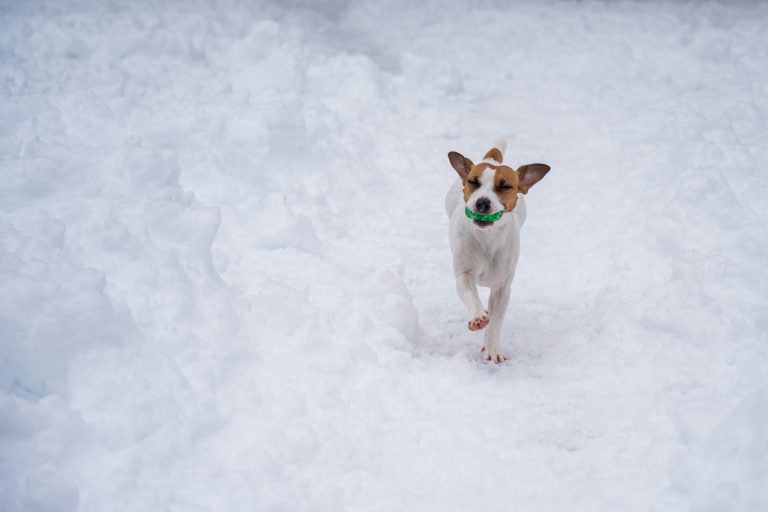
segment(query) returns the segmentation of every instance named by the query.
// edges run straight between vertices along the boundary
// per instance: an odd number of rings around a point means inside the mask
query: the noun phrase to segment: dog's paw
[[[468,322],[468,327],[470,331],[475,331],[480,330],[484,328],[488,325],[489,321],[489,316],[487,311],[485,311],[476,315],[473,319]]]
[[[484,345],[481,349],[483,356],[484,361],[489,362],[493,362],[498,364],[507,361],[499,346],[495,347],[488,348]]]

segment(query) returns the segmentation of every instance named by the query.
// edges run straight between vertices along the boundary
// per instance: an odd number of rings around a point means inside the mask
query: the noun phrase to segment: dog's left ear
[[[527,194],[528,190],[545,176],[550,169],[549,165],[538,163],[524,165],[518,168],[520,192]]]
[[[452,166],[460,176],[462,180],[465,180],[467,176],[474,164],[471,160],[465,157],[457,152],[453,151],[448,153],[448,157],[450,162]]]

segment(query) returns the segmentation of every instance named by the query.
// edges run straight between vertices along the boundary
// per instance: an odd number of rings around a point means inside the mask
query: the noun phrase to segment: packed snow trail
[[[37,1],[0,3],[0,511],[21,511],[488,510],[558,511],[633,510],[755,511],[768,509],[768,142],[768,5],[570,2],[468,3],[352,2],[139,2]],[[445,154],[454,149],[476,159],[501,135],[510,140],[505,160],[515,165],[542,160],[553,169],[529,194],[521,257],[503,332],[507,363],[490,366],[480,361],[481,334],[470,333],[453,282],[442,198],[455,176]]]

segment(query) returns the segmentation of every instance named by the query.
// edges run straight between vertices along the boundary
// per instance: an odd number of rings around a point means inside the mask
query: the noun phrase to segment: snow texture
[[[3,512],[290,511],[761,511],[768,507],[768,6],[760,3],[293,1],[92,2],[67,0],[0,3],[0,508]],[[478,160],[500,135],[509,138],[506,160],[514,165],[542,161],[553,169],[528,195],[528,220],[522,234],[522,252],[502,339],[509,361],[497,366],[480,361],[481,334],[470,333],[453,282],[442,197],[455,178],[445,154],[454,149]]]

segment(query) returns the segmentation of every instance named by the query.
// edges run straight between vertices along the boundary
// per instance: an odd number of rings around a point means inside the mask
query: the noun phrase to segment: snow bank
[[[268,2],[125,3],[74,1],[7,4],[0,12],[0,506],[3,511],[290,510],[757,510],[767,506],[768,448],[764,432],[768,383],[768,180],[766,176],[766,6],[656,3],[488,3]],[[509,137],[509,162],[546,161],[554,170],[531,194],[518,277],[503,334],[509,362],[500,367],[483,365],[452,282],[442,197],[454,178],[445,155],[451,149],[479,157],[500,134]]]

